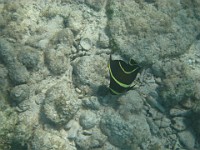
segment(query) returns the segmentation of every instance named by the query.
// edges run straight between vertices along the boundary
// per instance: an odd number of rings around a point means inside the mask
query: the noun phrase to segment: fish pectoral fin
[[[131,85],[128,89],[127,87],[127,91],[132,90],[134,89],[135,85]]]
[[[140,86],[141,86],[141,83],[135,80],[136,81],[133,81],[128,90],[131,90]]]

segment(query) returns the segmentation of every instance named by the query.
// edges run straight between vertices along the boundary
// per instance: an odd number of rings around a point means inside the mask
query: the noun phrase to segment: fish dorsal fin
[[[133,66],[136,65],[138,65],[136,61],[132,59],[130,59],[129,64]]]

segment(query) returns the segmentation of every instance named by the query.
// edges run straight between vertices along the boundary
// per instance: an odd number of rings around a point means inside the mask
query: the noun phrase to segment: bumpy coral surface
[[[44,101],[44,105],[43,107],[45,116],[54,123],[59,125],[65,123],[69,121],[78,110],[80,106],[80,101],[77,97],[74,90],[70,88],[71,87],[65,88],[68,86],[65,80],[53,86],[49,89],[48,89],[46,93],[46,97]]]
[[[200,0],[124,0],[34,0],[18,0],[12,1],[0,0],[0,7],[0,129],[0,149],[40,150],[52,149],[56,150],[121,149],[131,150],[200,149],[199,145],[200,121],[199,117],[200,111],[200,8]],[[110,55],[117,59],[121,59],[127,62],[132,58],[143,68],[133,83],[134,87],[121,95],[110,95],[109,90],[109,79],[108,64]]]

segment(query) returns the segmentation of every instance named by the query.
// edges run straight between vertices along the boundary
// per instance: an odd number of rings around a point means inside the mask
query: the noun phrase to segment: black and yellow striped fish
[[[110,78],[110,83],[109,90],[110,88],[110,93],[114,95],[120,94],[131,89],[133,87],[132,84],[132,83],[135,79],[141,68],[132,58],[129,63],[129,64],[121,60],[112,60],[111,55],[110,56],[109,68]]]

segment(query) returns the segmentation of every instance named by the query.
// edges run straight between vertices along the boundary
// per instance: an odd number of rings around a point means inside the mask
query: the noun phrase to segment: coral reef
[[[121,96],[118,100],[121,105],[119,107],[119,112],[124,118],[125,119],[129,119],[130,116],[134,114],[140,114],[142,109],[143,105],[142,97],[140,96],[138,92],[134,91],[130,91],[125,95]]]
[[[85,56],[80,58],[73,62],[73,65],[72,63],[74,70],[73,69],[74,77],[74,84],[80,88],[81,90],[82,86],[88,86],[88,91],[83,91],[86,93],[96,93],[98,90],[99,86],[104,85],[106,85],[105,77],[107,74],[107,64],[106,59],[97,55],[95,55],[89,59],[87,58],[90,56]]]
[[[160,0],[150,3],[138,1],[130,1],[122,2],[119,0],[112,0],[108,2],[107,8],[107,14],[110,19],[109,22],[109,31],[111,35],[112,41],[116,46],[121,54],[134,59],[145,64],[150,64],[157,60],[162,59],[168,57],[178,56],[182,54],[187,51],[192,42],[195,40],[195,36],[200,32],[199,23],[195,18],[187,18],[187,15],[179,2],[174,2],[173,0],[161,2]],[[186,36],[185,31],[188,31]],[[173,6],[170,8],[168,7]]]
[[[0,39],[0,57],[5,65],[7,67],[9,76],[13,84],[17,85],[20,84],[26,83],[29,77],[29,73],[25,67],[21,64],[19,62],[16,58],[16,53],[14,49],[11,44],[7,41],[3,39]]]
[[[84,135],[79,133],[75,141],[78,147],[79,148],[84,150],[91,149],[102,148],[102,147],[105,143],[107,139],[107,137],[98,130],[94,130],[93,132],[92,130],[91,136]]]
[[[58,51],[53,49],[49,49],[51,50],[46,51],[45,55],[46,59],[46,63],[48,68],[53,74],[58,75],[59,75],[65,72],[69,67],[69,63],[67,59],[62,52],[63,51]]]
[[[90,111],[87,111],[83,113],[80,117],[80,125],[85,129],[90,129],[94,127],[97,123],[97,118],[96,114]]]
[[[23,0],[10,1],[1,0],[0,5],[0,128],[0,149],[41,150],[53,149],[58,150],[79,150],[122,149],[131,150],[200,149],[199,143],[200,125],[200,52],[200,0],[183,0],[179,1],[169,0],[62,0],[29,1]],[[117,57],[127,62],[132,58],[143,68],[134,82],[134,86],[131,90],[120,95],[110,95],[108,87],[110,78],[107,66],[109,62],[109,55]]]
[[[110,113],[106,113],[101,120],[100,125],[103,132],[104,133],[108,136],[109,141],[113,144],[121,148],[131,149],[132,145],[142,144],[143,141],[147,141],[151,134],[150,133],[149,127],[143,115],[134,115],[130,117],[132,118],[128,121],[123,120],[119,115]]]
[[[18,57],[19,61],[29,70],[36,69],[39,62],[39,52],[35,49],[31,47],[27,46],[25,46],[24,49],[23,49],[19,52]]]
[[[0,116],[1,120],[0,125],[0,149],[9,149],[10,146],[14,140],[16,124],[18,123],[18,118],[17,113],[13,110],[15,109],[10,108],[4,94],[0,92]]]
[[[29,87],[27,86],[29,85],[23,84],[21,85],[15,86],[10,92],[10,100],[14,102],[12,103],[14,103],[18,104],[27,99],[29,99],[30,91]]]
[[[45,131],[39,129],[37,130],[36,130],[33,136],[33,138],[31,142],[31,147],[29,147],[33,150],[39,150],[37,149],[48,150],[49,148],[51,149],[55,149],[60,150],[58,149],[67,150],[73,150],[75,149],[71,146],[70,145],[67,141],[60,137],[58,133]]]
[[[43,107],[45,116],[51,121],[56,124],[61,125],[68,122],[75,114],[78,110],[80,106],[80,101],[77,97],[74,90],[67,84],[67,81],[63,81],[53,86],[49,89],[47,90],[46,94],[46,98],[45,98]],[[69,87],[68,88],[68,89],[65,88]]]
[[[102,9],[106,1],[107,0],[85,0],[85,3],[94,9],[94,10],[99,11]]]
[[[182,101],[194,95],[193,90],[194,92],[194,86],[195,78],[197,78],[190,74],[191,72],[189,67],[188,69],[188,66],[177,60],[166,62],[164,65],[162,71],[163,69],[164,76],[165,76],[161,85],[161,89],[160,89],[163,100],[164,101],[169,105],[173,106]]]
[[[7,68],[3,65],[1,63],[0,68],[0,81],[1,87],[0,85],[0,90],[2,93],[6,93],[9,88],[8,73],[8,72]]]

